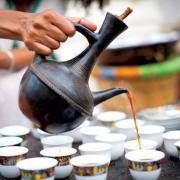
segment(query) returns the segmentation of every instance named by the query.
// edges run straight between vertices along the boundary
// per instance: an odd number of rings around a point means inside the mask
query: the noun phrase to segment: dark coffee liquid
[[[138,127],[136,117],[136,112],[133,100],[132,94],[128,91],[127,90],[126,94],[130,103],[131,107],[131,109],[134,121],[136,133],[138,143],[139,147],[140,150],[142,148],[140,138],[140,136],[138,132]]]

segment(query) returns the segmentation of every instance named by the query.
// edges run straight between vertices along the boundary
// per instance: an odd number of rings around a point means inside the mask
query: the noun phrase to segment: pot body
[[[85,120],[86,115],[81,112],[78,110],[61,96],[60,96],[55,92],[43,83],[32,71],[28,70],[24,76],[21,83],[19,97],[19,106],[22,111],[22,112],[26,112],[26,114],[29,118],[31,120],[38,126],[45,131],[52,133],[59,133],[76,128],[78,126]]]

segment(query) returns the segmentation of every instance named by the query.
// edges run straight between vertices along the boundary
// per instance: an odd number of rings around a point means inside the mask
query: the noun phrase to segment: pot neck
[[[111,14],[109,13],[107,13],[107,14],[104,21],[102,26],[99,31],[96,35],[97,36],[97,40],[91,44],[80,54],[72,60],[70,62],[72,70],[75,73],[81,78],[84,78],[85,81],[88,81],[92,70],[97,59],[97,58],[108,45],[121,33],[127,29],[127,25]]]

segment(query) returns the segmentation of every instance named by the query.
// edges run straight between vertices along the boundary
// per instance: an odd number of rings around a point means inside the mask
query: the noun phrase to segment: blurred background
[[[78,0],[33,0],[29,7],[23,9],[21,5],[22,1],[0,0],[0,8],[13,9],[19,9],[25,11],[38,12],[47,9],[55,9],[60,13],[67,16],[86,17],[98,25],[97,33],[108,11],[115,15],[120,15],[128,5],[135,11],[124,21],[129,27],[127,31],[113,41],[97,60],[97,63],[92,73],[90,84],[91,90],[100,90],[112,87],[122,87],[126,88],[132,92],[134,98],[136,109],[139,111],[147,108],[170,104],[178,103],[180,99],[180,47],[179,43],[180,37],[179,33],[180,29],[180,13],[179,9],[180,5],[180,0],[108,0],[101,9],[96,0],[87,7],[82,5],[82,1]],[[2,126],[12,124],[27,124],[29,123],[19,110],[17,101],[18,95],[18,89],[20,80],[28,64],[30,64],[35,54],[26,51],[23,43],[0,39],[0,56],[5,51],[17,51],[17,65],[13,71],[5,70],[0,70],[0,117]],[[72,58],[78,54],[88,46],[86,39],[77,32],[76,35],[65,43],[57,50],[54,53],[53,59],[59,61],[65,61]],[[130,106],[127,98],[124,94],[106,102],[97,109],[104,110],[118,110],[130,113]],[[85,6],[90,1],[84,0]]]

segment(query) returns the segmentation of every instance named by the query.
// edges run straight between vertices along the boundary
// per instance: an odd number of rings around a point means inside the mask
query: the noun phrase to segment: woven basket
[[[113,87],[122,87],[126,88],[131,91],[133,95],[136,108],[137,111],[141,110],[145,108],[154,107],[166,104],[177,102],[180,90],[178,86],[178,83],[180,75],[180,56],[170,60],[163,63],[131,67],[107,67],[99,66],[95,67],[93,73],[92,73],[96,83],[101,90]],[[122,96],[117,96],[103,103],[102,106],[104,110],[114,110],[123,111],[129,114],[131,112],[129,103],[126,95],[120,95]]]

